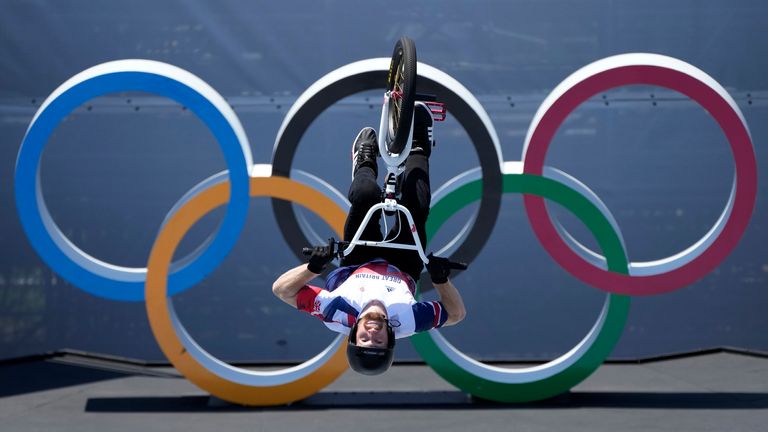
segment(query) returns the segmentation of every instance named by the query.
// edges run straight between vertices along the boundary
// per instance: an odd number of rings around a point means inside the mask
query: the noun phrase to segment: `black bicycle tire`
[[[410,136],[410,131],[413,118],[413,114],[416,91],[417,64],[415,43],[409,38],[404,36],[399,39],[394,48],[387,78],[387,91],[392,91],[396,83],[397,69],[402,66],[402,92],[401,107],[399,111],[391,110],[387,123],[388,132],[386,142],[386,147],[390,153],[397,154],[402,152]]]

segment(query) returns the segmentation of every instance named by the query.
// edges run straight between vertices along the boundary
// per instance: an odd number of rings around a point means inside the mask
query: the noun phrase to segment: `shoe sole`
[[[375,130],[371,127],[366,127],[360,130],[360,131],[354,140],[353,140],[351,152],[352,168],[352,173],[351,177],[353,181],[354,179],[355,168],[356,166],[355,161],[356,157],[355,146],[363,133],[367,130],[369,129],[373,131],[374,132],[374,136],[376,136]]]

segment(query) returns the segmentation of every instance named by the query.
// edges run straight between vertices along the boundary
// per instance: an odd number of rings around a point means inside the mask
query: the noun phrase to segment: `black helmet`
[[[350,331],[346,353],[349,364],[352,369],[357,372],[366,375],[377,375],[387,371],[393,362],[395,341],[394,332],[388,321],[386,325],[388,337],[388,345],[386,348],[364,347],[356,345],[356,334],[359,321],[353,325]]]

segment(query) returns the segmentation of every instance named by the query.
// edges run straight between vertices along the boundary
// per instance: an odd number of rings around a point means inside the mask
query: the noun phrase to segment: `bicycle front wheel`
[[[391,153],[398,154],[402,152],[409,138],[413,117],[417,74],[416,67],[416,51],[414,41],[404,36],[399,39],[394,48],[389,69],[387,81],[387,90],[389,94],[389,105],[388,128],[386,139],[387,150]]]

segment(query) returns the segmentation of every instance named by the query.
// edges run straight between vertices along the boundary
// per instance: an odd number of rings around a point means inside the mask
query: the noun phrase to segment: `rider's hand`
[[[313,249],[307,265],[308,270],[317,274],[321,274],[327,265],[334,257],[334,239],[330,238],[327,245],[313,247]]]
[[[429,271],[432,282],[436,284],[443,284],[447,282],[450,272],[449,261],[447,258],[435,256],[431,253],[428,256],[429,261],[427,265],[427,270]]]

